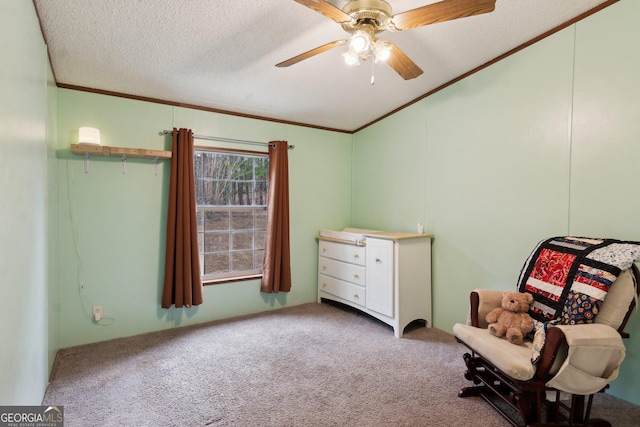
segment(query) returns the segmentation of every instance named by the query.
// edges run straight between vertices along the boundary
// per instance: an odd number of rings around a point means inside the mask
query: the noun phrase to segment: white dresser
[[[404,329],[412,321],[421,319],[426,321],[427,326],[432,327],[431,284],[431,235],[403,232],[367,232],[361,234],[361,239],[342,239],[338,236],[319,236],[318,279],[318,302],[326,299],[340,302],[360,310],[392,326],[396,337],[402,337]]]

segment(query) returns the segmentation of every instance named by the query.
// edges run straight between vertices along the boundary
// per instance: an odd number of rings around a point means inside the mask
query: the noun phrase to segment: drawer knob
[[[382,263],[381,259],[377,258],[376,257],[375,262],[379,264]]]
[[[359,275],[358,274],[354,274],[354,278],[357,279],[359,279]]]
[[[325,247],[323,247],[322,250],[323,253],[327,251],[327,248]]]
[[[326,281],[325,283],[324,281],[322,285],[323,287],[324,289],[327,285]]]
[[[326,264],[325,266],[324,264],[322,267],[323,270],[326,270],[327,268]]]
[[[359,295],[358,294],[354,294],[354,298],[357,299],[359,299]]]
[[[357,259],[359,259],[359,254],[354,254],[354,258]]]

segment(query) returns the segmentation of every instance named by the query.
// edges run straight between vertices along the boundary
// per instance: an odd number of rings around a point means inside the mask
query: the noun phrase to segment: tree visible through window
[[[196,198],[196,209],[201,271],[203,282],[245,277],[262,274],[267,217],[268,163],[268,156],[251,153],[213,151],[202,149],[195,149],[194,155]]]

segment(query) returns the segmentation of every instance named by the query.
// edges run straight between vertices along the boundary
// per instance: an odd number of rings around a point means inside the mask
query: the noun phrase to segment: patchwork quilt
[[[640,259],[640,242],[621,241],[614,239],[604,239],[566,236],[550,238],[539,243],[526,261],[521,272],[518,283],[518,291],[531,293],[534,297],[529,313],[536,324],[536,331],[546,322],[557,320],[564,324],[592,323],[610,287],[623,270],[630,268],[632,264]]]

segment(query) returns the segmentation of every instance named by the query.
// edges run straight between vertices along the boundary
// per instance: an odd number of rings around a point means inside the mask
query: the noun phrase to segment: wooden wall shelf
[[[106,157],[115,156],[123,156],[135,158],[149,158],[153,159],[157,158],[164,159],[168,159],[172,157],[172,151],[155,150],[135,148],[128,148],[104,146],[88,144],[71,144],[71,152],[77,154],[83,155],[87,153],[92,156],[102,156]]]

